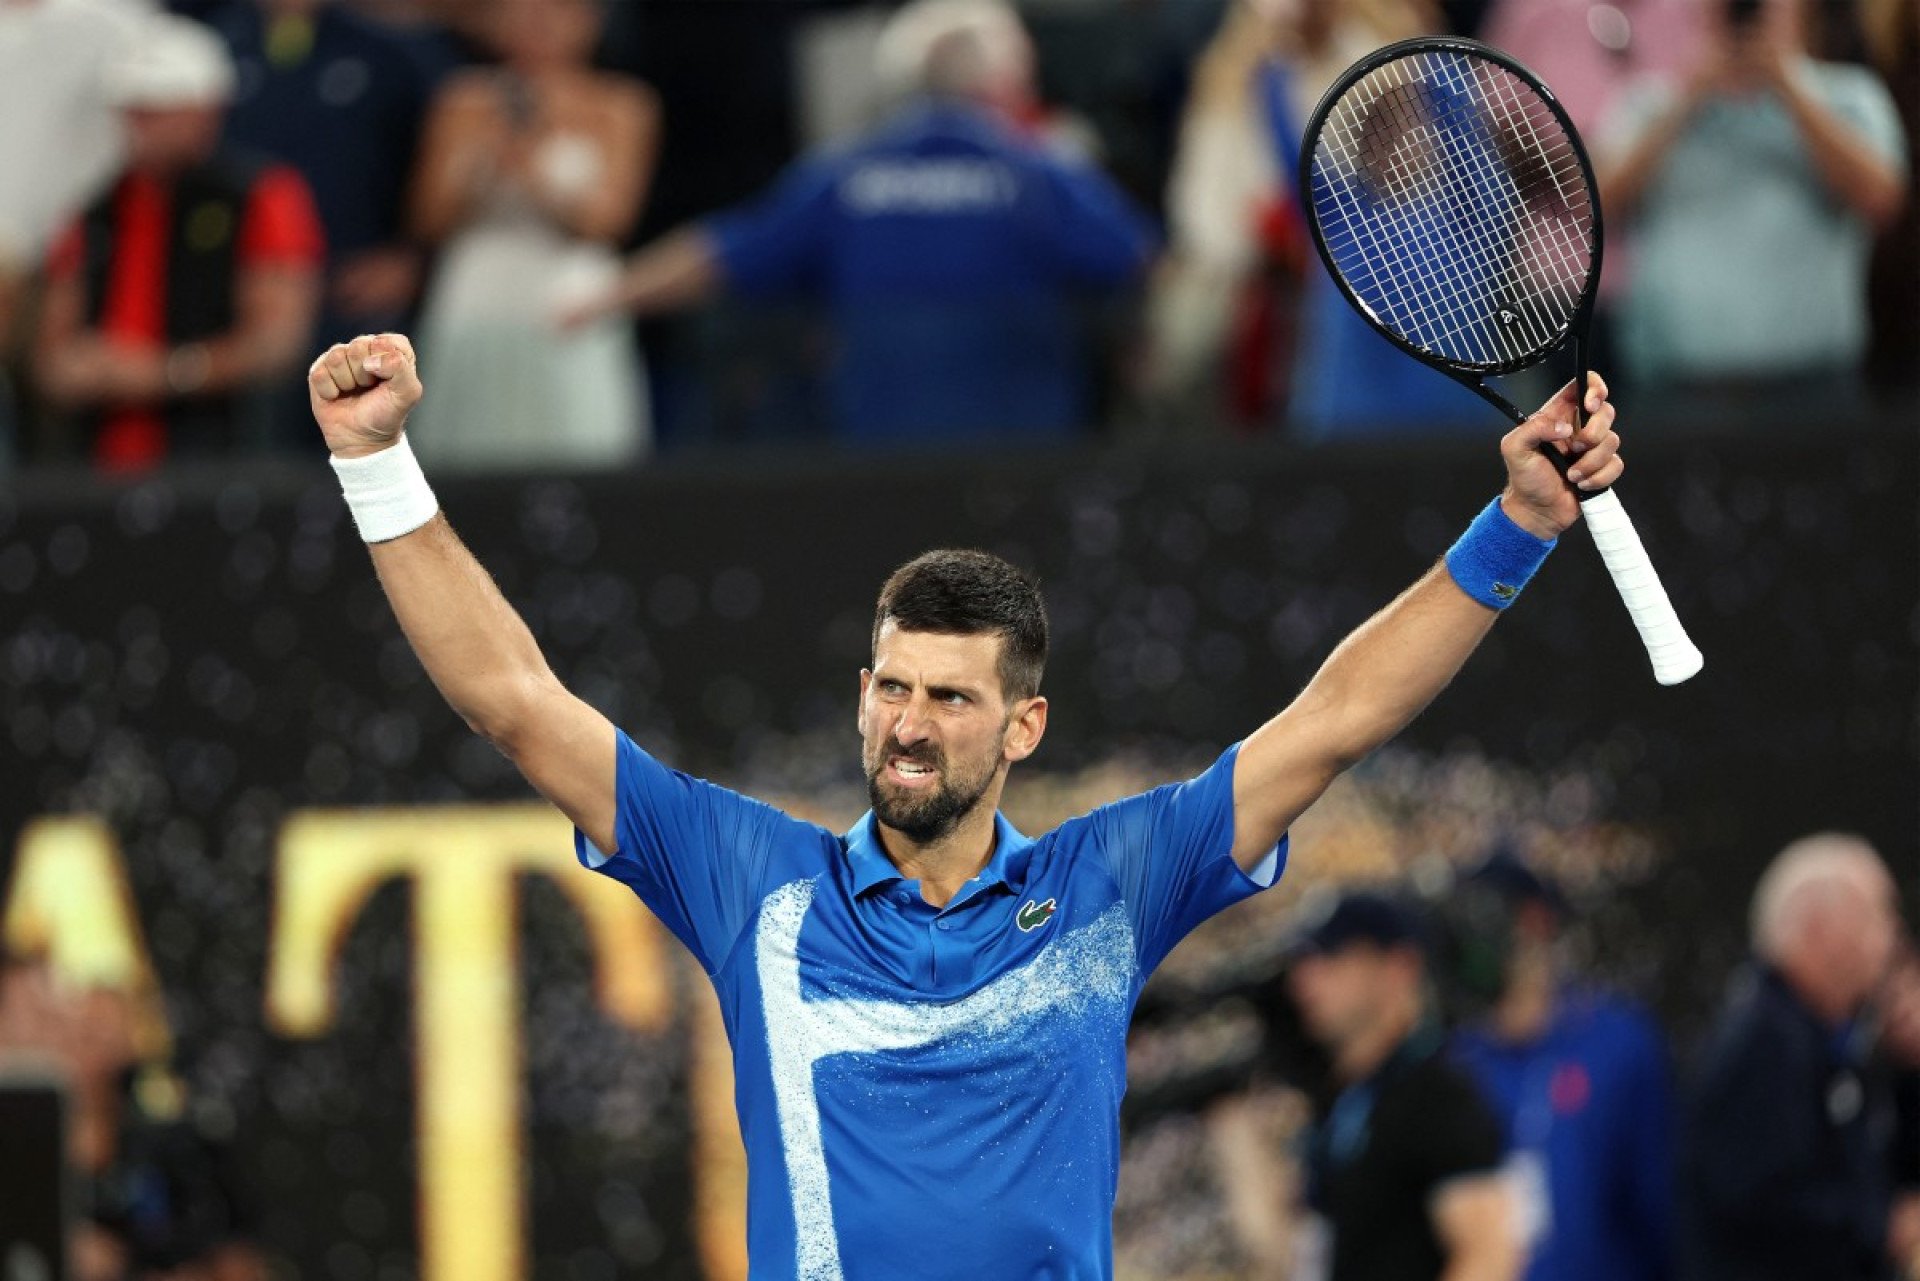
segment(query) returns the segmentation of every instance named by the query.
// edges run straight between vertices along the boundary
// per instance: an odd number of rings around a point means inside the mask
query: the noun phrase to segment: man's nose
[[[894,728],[894,738],[903,746],[911,746],[929,737],[928,707],[923,695],[915,694],[900,712]]]

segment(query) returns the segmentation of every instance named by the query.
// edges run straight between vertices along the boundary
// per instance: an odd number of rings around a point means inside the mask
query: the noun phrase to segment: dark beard
[[[980,803],[993,780],[994,770],[988,769],[978,779],[954,781],[945,760],[902,749],[891,743],[879,756],[879,764],[868,772],[870,805],[878,820],[918,844],[927,845],[951,833]],[[926,797],[890,794],[882,788],[880,777],[891,757],[923,763],[939,769],[940,784]]]

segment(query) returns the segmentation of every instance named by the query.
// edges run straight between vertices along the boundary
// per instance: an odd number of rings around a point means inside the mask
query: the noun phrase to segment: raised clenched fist
[[[410,341],[402,334],[357,337],[352,342],[333,346],[313,363],[308,374],[311,407],[330,451],[337,457],[364,456],[386,448],[399,438],[408,415],[424,393]]]

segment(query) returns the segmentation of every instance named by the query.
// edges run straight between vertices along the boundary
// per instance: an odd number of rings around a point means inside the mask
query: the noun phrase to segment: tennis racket
[[[1344,72],[1316,107],[1301,142],[1299,183],[1314,243],[1342,293],[1373,327],[1405,352],[1475,391],[1517,424],[1527,417],[1486,380],[1529,367],[1570,345],[1580,402],[1585,396],[1587,342],[1602,259],[1602,225],[1596,185],[1583,146],[1562,106],[1532,72],[1491,47],[1461,38],[1418,38],[1379,49]],[[1682,626],[1629,518],[1611,489],[1579,495],[1587,525],[1647,649],[1657,681],[1675,685],[1700,671],[1704,659]],[[1556,449],[1542,447],[1564,475],[1569,463]]]

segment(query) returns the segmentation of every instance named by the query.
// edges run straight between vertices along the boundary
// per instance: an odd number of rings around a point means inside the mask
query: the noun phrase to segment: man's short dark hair
[[[1047,618],[1036,580],[1001,557],[977,550],[942,549],[925,553],[897,569],[882,586],[876,609],[872,638],[876,647],[882,625],[890,619],[902,630],[951,635],[997,634],[1004,640],[998,667],[1003,692],[1010,702],[1037,695],[1047,656],[1049,636]]]

